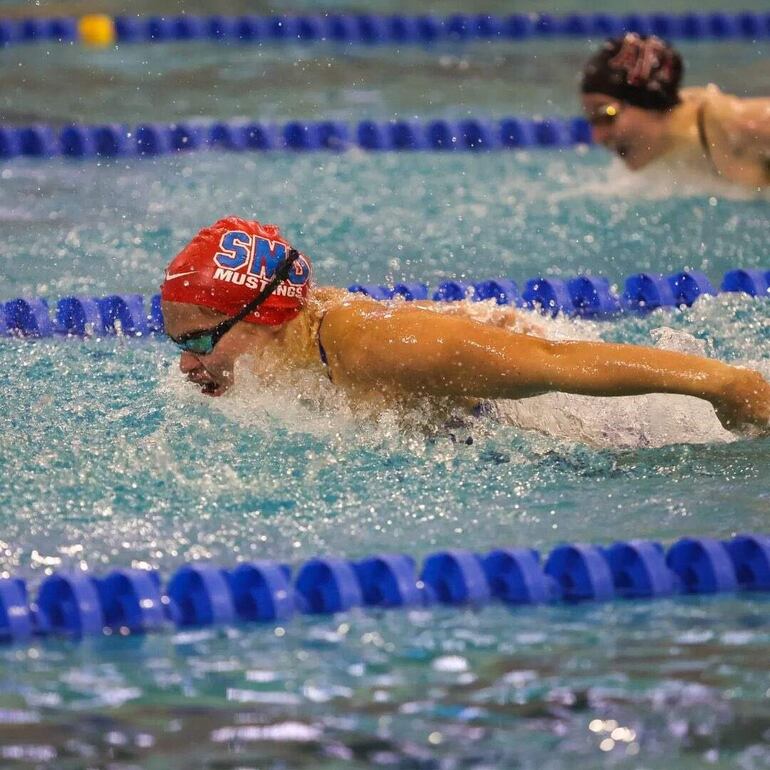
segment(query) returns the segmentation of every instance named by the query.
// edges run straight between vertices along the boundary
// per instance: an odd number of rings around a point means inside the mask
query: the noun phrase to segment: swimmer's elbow
[[[523,390],[527,388],[533,393],[542,393],[552,391],[568,391],[575,386],[577,380],[584,376],[586,365],[591,363],[593,348],[580,341],[554,341],[542,338],[528,337],[526,345],[526,355],[523,362],[520,386]]]

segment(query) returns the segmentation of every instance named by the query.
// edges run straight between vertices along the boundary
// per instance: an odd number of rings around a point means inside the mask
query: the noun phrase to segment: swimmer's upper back
[[[697,105],[696,118],[699,141],[705,155],[716,173],[731,181],[757,188],[770,186],[770,98],[740,98],[724,93],[714,84],[706,87],[685,89],[682,93],[685,103]]]

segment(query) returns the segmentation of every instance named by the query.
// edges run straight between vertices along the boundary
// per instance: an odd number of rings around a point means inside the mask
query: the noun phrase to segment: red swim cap
[[[207,307],[230,316],[237,314],[272,278],[278,265],[291,247],[281,235],[277,226],[231,217],[227,217],[200,231],[193,239],[171,262],[167,269],[161,289],[161,299]],[[256,324],[280,325],[296,317],[304,305],[310,284],[311,262],[306,256],[300,255],[291,268],[289,275],[255,311],[243,320]]]

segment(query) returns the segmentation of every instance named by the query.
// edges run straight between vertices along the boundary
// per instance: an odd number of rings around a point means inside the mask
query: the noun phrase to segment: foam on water
[[[614,398],[599,398],[561,393],[552,393],[517,401],[500,402],[501,413],[514,425],[544,432],[553,437],[583,442],[596,446],[612,448],[659,447],[669,444],[727,442],[737,439],[734,435],[722,427],[709,403],[692,397],[663,394]],[[665,349],[705,356],[706,344],[684,331],[662,327],[651,331],[656,346]]]
[[[687,198],[709,196],[715,206],[717,200],[770,202],[770,189],[752,190],[717,176],[707,164],[699,158],[696,163],[684,161],[678,163],[663,159],[638,171],[630,171],[621,160],[607,152],[610,162],[606,167],[587,175],[580,187],[573,187],[550,193],[549,198],[554,201],[567,200],[585,196],[604,198],[628,198],[634,200],[660,201],[675,198]]]

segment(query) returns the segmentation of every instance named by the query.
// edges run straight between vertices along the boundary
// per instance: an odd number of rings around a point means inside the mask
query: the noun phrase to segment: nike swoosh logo
[[[196,273],[197,271],[193,270],[189,271],[180,273],[166,273],[165,280],[169,281],[178,278],[191,275]]]

